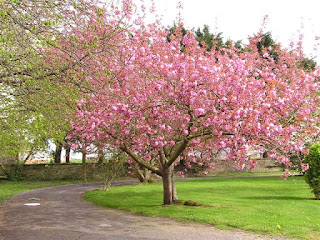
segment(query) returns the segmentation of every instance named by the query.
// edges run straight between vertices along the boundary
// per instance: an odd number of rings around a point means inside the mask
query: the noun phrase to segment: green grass
[[[282,175],[283,173],[283,171],[273,172],[250,172],[241,171],[232,173],[218,174],[213,174],[203,175],[203,174],[196,177],[216,177],[235,176],[253,176],[270,175]],[[300,174],[297,172],[292,172],[291,170],[291,174]],[[193,177],[191,176],[190,176],[191,178]]]
[[[167,206],[162,206],[162,184],[156,184],[114,187],[107,192],[103,192],[100,190],[89,191],[86,195],[86,199],[99,205],[115,208],[127,210],[149,216],[156,217],[168,217],[176,219],[180,221],[190,221],[213,224],[217,227],[222,229],[239,228],[247,231],[286,236],[305,239],[320,239],[320,201],[310,200],[313,196],[303,177],[294,177],[290,178],[286,181],[282,180],[278,177],[266,177],[262,178],[245,178],[223,179],[177,182],[176,185],[180,200],[191,200],[206,204],[206,207],[177,205]]]
[[[62,181],[12,181],[0,180],[0,204],[4,201],[10,199],[13,195],[30,190],[46,187],[50,187],[54,186],[70,184],[81,183],[83,182],[77,180],[71,181],[64,180]]]

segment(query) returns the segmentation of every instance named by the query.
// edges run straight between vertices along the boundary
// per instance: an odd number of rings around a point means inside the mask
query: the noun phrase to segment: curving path
[[[216,229],[209,225],[202,224],[180,223],[173,220],[162,218],[152,218],[141,216],[118,210],[108,209],[94,205],[84,200],[83,196],[85,192],[91,190],[101,187],[103,185],[95,183],[96,184],[82,184],[45,188],[22,193],[15,196],[10,200],[0,206],[0,240],[65,240],[128,240],[163,240],[167,239],[174,240],[204,240],[208,239],[212,240],[242,240],[275,239],[286,239],[284,238],[276,238],[272,236],[264,236],[246,233],[239,231],[225,231]],[[135,184],[137,181],[125,181],[112,184],[114,185]],[[40,203],[40,206],[25,206],[26,203]]]

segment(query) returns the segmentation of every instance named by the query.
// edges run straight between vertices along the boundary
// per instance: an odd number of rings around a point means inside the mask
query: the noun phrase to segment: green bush
[[[312,191],[317,199],[320,199],[320,144],[313,144],[315,145],[311,146],[309,154],[305,157],[305,162],[309,164],[309,169],[306,171],[305,176],[306,181],[313,190]]]
[[[6,166],[2,165],[0,166],[2,169],[3,174],[6,176],[9,181],[18,181],[22,180],[22,173],[24,165],[23,163],[18,163],[20,164],[12,165],[8,165]]]

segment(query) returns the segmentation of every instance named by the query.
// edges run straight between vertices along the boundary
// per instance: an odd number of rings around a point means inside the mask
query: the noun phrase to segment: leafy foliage
[[[50,65],[46,63],[45,49],[49,46],[56,45],[56,41],[60,35],[68,34],[66,30],[76,26],[75,19],[86,13],[88,4],[81,0],[67,0],[51,1],[41,0],[19,1],[3,0],[0,4],[0,108],[0,132],[1,136],[0,143],[0,156],[15,156],[19,153],[44,148],[48,138],[62,140],[70,129],[70,125],[67,119],[71,117],[79,91],[75,86],[65,81],[64,74],[72,66]],[[75,10],[74,3],[79,7]]]
[[[310,147],[310,152],[305,158],[305,162],[309,165],[309,169],[307,170],[305,174],[305,178],[316,198],[320,200],[320,144],[314,144],[314,145]]]

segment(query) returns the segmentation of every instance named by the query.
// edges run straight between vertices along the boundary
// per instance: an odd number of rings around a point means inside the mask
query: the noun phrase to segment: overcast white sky
[[[304,24],[302,31],[305,37],[304,42],[305,53],[309,58],[320,54],[316,54],[313,49],[317,42],[314,40],[316,36],[320,36],[320,0],[264,0],[266,1],[253,0],[183,0],[182,18],[188,28],[196,27],[202,27],[204,24],[209,25],[212,32],[223,32],[224,39],[241,40],[246,40],[249,35],[251,36],[262,28],[263,17],[268,14],[269,20],[265,30],[270,31],[275,39],[287,47],[291,40],[298,40],[298,32]],[[177,7],[179,0],[155,0],[156,9],[158,13],[162,14],[163,22],[166,25],[171,25],[176,18],[178,12]],[[319,56],[316,61],[320,62]],[[146,4],[150,1],[145,0]]]

